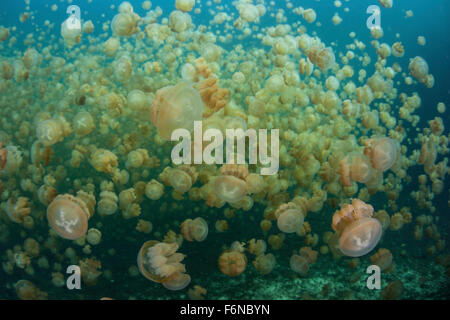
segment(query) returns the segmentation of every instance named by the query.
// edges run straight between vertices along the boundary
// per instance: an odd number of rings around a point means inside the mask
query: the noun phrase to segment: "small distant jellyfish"
[[[372,218],[373,212],[373,207],[358,199],[352,199],[352,204],[346,204],[338,211],[333,216],[332,223],[332,227],[337,233],[339,237],[339,249],[344,255],[352,257],[359,257],[368,253],[376,247],[382,235],[382,225],[377,219]]]
[[[74,240],[80,238],[86,234],[88,226],[88,220],[90,217],[89,211],[85,203],[81,200],[69,194],[59,195],[50,203],[47,209],[47,217],[50,227],[60,236],[65,239]]]

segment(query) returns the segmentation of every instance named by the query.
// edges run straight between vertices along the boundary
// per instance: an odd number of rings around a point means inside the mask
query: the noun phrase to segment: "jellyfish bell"
[[[421,57],[417,56],[413,59],[412,59],[409,65],[409,70],[412,76],[416,79],[422,83],[426,82],[426,78],[429,70],[427,62]]]
[[[156,96],[152,104],[151,115],[151,123],[157,128],[158,132],[162,139],[169,140],[174,130],[182,128],[192,132],[194,127],[194,121],[199,121],[202,119],[203,109],[203,103],[200,94],[187,81],[180,81],[177,85],[165,87],[156,92]]]
[[[138,254],[137,259],[137,264],[140,272],[143,276],[149,280],[160,283],[165,278],[163,277],[157,276],[153,268],[150,264],[148,259],[146,259],[146,256],[148,249],[159,243],[158,241],[154,240],[149,240],[144,243],[141,247]]]
[[[61,28],[61,35],[64,39],[64,41],[67,45],[68,47],[72,47],[76,44],[80,42],[82,33],[81,22],[77,17],[71,16],[62,23]]]
[[[60,236],[65,239],[74,240],[79,238],[86,234],[88,226],[88,220],[90,217],[89,211],[85,203],[80,199],[68,194],[63,195],[58,195],[50,204],[47,209],[47,217],[50,227]]]
[[[377,219],[371,218],[365,218],[356,220],[347,225],[341,234],[339,240],[339,249],[344,255],[352,257],[359,257],[368,253],[374,249],[378,243],[382,235],[382,225]]]
[[[394,165],[396,161],[399,156],[399,147],[395,140],[387,137],[383,137],[379,138],[369,139],[365,141],[366,148],[364,149],[364,153],[370,160],[373,167],[374,168],[382,172],[383,172],[389,169]]]
[[[276,210],[275,215],[277,219],[277,225],[280,230],[285,233],[291,233],[295,232],[302,227],[304,220],[304,215],[300,207],[292,202],[286,203],[288,204],[283,204]]]
[[[180,272],[175,272],[165,280],[161,284],[167,289],[173,291],[181,290],[187,287],[191,281],[191,279],[190,275]]]
[[[245,181],[234,176],[230,175],[223,175],[216,178],[214,182],[216,195],[222,200],[228,202],[236,202],[242,200],[246,196],[247,190],[247,186]]]

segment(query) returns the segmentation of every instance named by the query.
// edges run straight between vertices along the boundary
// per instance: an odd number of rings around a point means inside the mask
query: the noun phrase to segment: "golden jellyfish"
[[[337,172],[340,174],[340,181],[342,185],[348,187],[352,185],[352,181],[356,181],[361,183],[365,183],[371,179],[373,172],[370,161],[365,155],[357,153],[353,153],[343,158],[339,163],[339,168]]]
[[[179,193],[184,193],[188,191],[192,186],[195,182],[197,178],[197,174],[193,167],[185,166],[180,166],[179,168],[171,169],[168,176],[170,185]]]
[[[111,23],[111,26],[114,34],[120,36],[127,36],[127,37],[132,35],[138,31],[138,24],[140,17],[135,13],[131,11],[117,14],[113,19]]]
[[[378,244],[383,232],[381,223],[376,219],[372,218],[373,212],[373,207],[358,199],[352,199],[352,204],[344,204],[341,209],[333,215],[332,224],[332,228],[339,234],[339,249],[345,256],[356,257],[363,256],[372,250]]]
[[[2,42],[7,40],[10,34],[10,30],[9,29],[2,26],[0,26],[0,41],[2,41]]]
[[[96,170],[100,172],[111,173],[112,173],[114,168],[118,167],[118,160],[116,155],[110,151],[105,149],[98,149],[92,154],[91,163]]]
[[[156,96],[152,104],[151,113],[151,122],[158,130],[158,132],[162,139],[166,140],[170,140],[173,131],[180,128],[186,129],[192,132],[194,125],[194,121],[199,121],[202,119],[203,109],[203,103],[199,93],[188,82],[182,81],[177,84],[178,85],[165,87],[156,92]]]
[[[392,55],[396,57],[403,57],[404,55],[404,48],[401,42],[395,42],[392,46]]]
[[[364,141],[365,146],[364,153],[370,160],[373,167],[374,168],[382,172],[383,172],[391,168],[395,163],[398,157],[400,157],[400,147],[397,141],[387,137],[382,137],[380,138],[374,138]]]
[[[192,10],[194,6],[195,2],[195,0],[176,0],[175,7],[176,5],[176,9],[184,12],[188,12]]]
[[[127,103],[130,108],[134,111],[138,112],[145,111],[149,109],[151,105],[149,99],[145,93],[143,91],[135,89],[129,92],[127,98]]]
[[[380,296],[382,299],[389,300],[397,300],[401,298],[403,294],[404,288],[403,284],[400,280],[396,280],[391,282],[380,292]]]
[[[306,276],[309,270],[309,265],[310,265],[308,261],[305,257],[300,255],[295,254],[291,256],[290,261],[290,266],[291,270],[295,272],[301,276]]]
[[[53,145],[58,142],[62,141],[64,137],[68,136],[71,132],[70,126],[63,117],[60,117],[56,119],[49,119],[39,122],[36,128],[36,135],[39,141],[45,146],[49,146]]]
[[[19,280],[18,282],[14,284],[14,288],[19,299],[24,300],[43,300],[47,299],[47,293],[39,289],[31,282],[27,280]]]
[[[94,228],[90,228],[87,233],[86,235],[86,239],[89,244],[93,245],[97,245],[100,243],[102,234],[101,233],[98,229]]]
[[[424,84],[427,80],[428,72],[429,70],[427,62],[421,57],[417,56],[413,59],[412,59],[409,65],[409,70],[412,76],[420,82]]]
[[[104,50],[105,54],[109,57],[114,57],[120,45],[120,40],[114,37],[110,37],[105,43],[104,46]]]
[[[74,240],[80,238],[86,234],[88,226],[88,220],[90,217],[89,211],[85,203],[80,199],[68,194],[63,195],[58,195],[50,204],[47,209],[47,217],[50,227],[60,236],[65,239]]]
[[[258,255],[254,261],[253,262],[254,267],[258,270],[258,272],[264,275],[271,273],[274,268],[276,264],[276,260],[275,257],[272,253],[264,254],[265,253]]]
[[[393,262],[393,256],[391,252],[387,249],[383,248],[380,248],[375,254],[370,257],[370,261],[374,264],[379,266],[381,271],[384,271],[391,272],[395,264]]]
[[[154,240],[149,240],[143,244],[138,254],[137,263],[141,274],[146,278],[152,281],[163,284],[168,290],[183,290],[190,282],[191,278],[186,273],[185,265],[181,263],[185,256],[186,255],[176,252],[179,246],[176,242],[170,243],[159,242]]]
[[[169,27],[170,27],[172,31],[179,33],[186,31],[190,26],[192,22],[190,15],[181,11],[174,11],[170,14],[169,19]]]
[[[259,174],[251,173],[246,177],[247,191],[250,194],[256,194],[262,192],[264,189],[264,180],[262,176]]]
[[[189,241],[204,241],[206,238],[208,234],[208,225],[206,221],[202,218],[198,217],[194,219],[186,219],[181,225],[181,232],[186,240]]]
[[[84,22],[82,28],[82,32],[86,34],[90,34],[94,32],[94,27],[95,29],[94,25],[91,20]]]
[[[393,0],[379,0],[380,4],[385,8],[392,8],[393,4]]]
[[[315,11],[311,8],[309,9],[304,10],[302,14],[304,19],[309,23],[313,23],[316,19],[317,16]]]
[[[307,55],[310,60],[314,65],[318,67],[323,71],[325,71],[331,68],[335,63],[335,56],[333,51],[330,47],[326,47],[326,48],[322,45],[314,45],[307,51]]]
[[[214,179],[214,183],[216,195],[222,200],[228,202],[237,202],[241,200],[246,196],[247,192],[247,185],[245,179],[248,175],[248,168],[244,165],[236,165],[226,164],[221,167],[220,171],[222,175]]]
[[[48,206],[53,200],[57,195],[57,191],[53,186],[49,186],[44,184],[38,190],[37,195],[38,193],[38,198],[41,203],[46,206]]]
[[[73,129],[76,134],[81,137],[85,136],[92,132],[93,131],[95,127],[94,120],[90,113],[85,111],[80,111],[82,112],[77,113],[74,118],[73,121]]]
[[[24,197],[20,197],[14,202],[13,203],[14,198],[9,198],[6,204],[6,213],[10,220],[16,223],[23,223],[25,218],[30,214],[31,210],[30,205],[31,207],[31,204],[28,198]]]
[[[247,262],[247,258],[243,253],[236,251],[225,251],[220,255],[218,262],[219,268],[222,273],[231,277],[238,276],[244,272],[246,268]]]
[[[275,217],[277,218],[277,225],[280,230],[285,233],[291,233],[295,232],[302,227],[304,220],[304,215],[301,208],[294,203],[290,202],[286,204],[282,204],[275,213]]]
[[[61,35],[64,39],[65,44],[70,48],[79,43],[81,40],[82,31],[81,26],[81,21],[75,21],[78,22],[74,24],[72,18],[68,18],[62,23],[61,28],[61,32],[60,30]]]
[[[106,190],[100,193],[100,199],[98,202],[97,209],[100,215],[111,215],[115,213],[118,209],[118,198],[117,196],[114,192]]]
[[[145,190],[145,194],[149,199],[154,200],[159,200],[162,196],[164,193],[164,185],[154,179],[153,179],[146,185]]]

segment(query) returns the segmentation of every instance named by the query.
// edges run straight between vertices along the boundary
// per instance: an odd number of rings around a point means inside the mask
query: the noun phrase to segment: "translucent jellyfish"
[[[152,281],[163,284],[168,290],[180,290],[184,288],[189,284],[191,279],[189,275],[185,274],[186,270],[185,265],[181,263],[185,256],[186,255],[176,252],[179,247],[177,243],[167,243],[150,240],[143,244],[138,254],[137,261],[138,266],[141,273],[144,277]]]
[[[301,208],[292,202],[285,204],[281,205],[275,213],[275,217],[277,217],[277,225],[279,229],[283,232],[288,233],[292,233],[297,231],[303,224],[304,220],[304,216],[302,212]]]
[[[233,176],[229,175],[218,176],[214,181],[215,191],[218,197],[224,201],[229,202],[236,202],[242,200],[246,196],[247,190],[247,186],[245,181]]]
[[[176,0],[175,7],[176,5],[176,9],[184,12],[188,12],[192,10],[194,6],[195,2],[195,0]]]
[[[269,253],[269,254],[259,254],[253,262],[253,264],[258,271],[263,275],[269,274],[274,269],[276,262],[275,256],[273,254]]]
[[[56,119],[49,119],[39,122],[36,128],[36,135],[39,141],[45,146],[50,146],[58,142],[62,141],[64,137],[70,133],[70,128],[63,118]]]
[[[409,70],[412,76],[420,82],[424,83],[427,79],[428,72],[429,70],[427,62],[421,57],[417,56],[413,59],[412,59],[409,65]]]
[[[114,34],[121,36],[130,36],[138,31],[138,26],[139,16],[133,12],[124,12],[116,15],[113,19],[111,23],[112,31],[113,29]]]
[[[191,277],[187,274],[182,272],[175,272],[170,276],[162,283],[163,285],[166,289],[174,291],[181,290],[187,287],[191,281]]]
[[[362,183],[369,181],[373,174],[373,170],[370,163],[369,159],[365,155],[357,153],[352,153],[340,161],[338,173],[340,174],[340,181],[343,186],[352,186],[352,181],[356,181]]]
[[[200,94],[188,83],[183,81],[176,84],[178,85],[165,87],[156,92],[156,96],[152,104],[151,117],[152,124],[158,129],[158,132],[162,139],[166,140],[170,140],[172,132],[176,129],[183,128],[192,132],[194,125],[194,121],[199,121],[202,119],[203,109],[203,103]]]
[[[69,194],[59,195],[50,203],[47,209],[47,217],[50,227],[60,236],[65,239],[74,240],[79,238],[86,234],[88,226],[88,220],[90,216],[89,210],[83,201]]]
[[[386,271],[392,268],[393,266],[393,256],[391,252],[387,249],[383,248],[380,248],[375,254],[370,257],[370,261],[374,264],[379,266],[381,270],[382,271]]]
[[[378,220],[371,218],[365,218],[356,220],[347,226],[341,234],[339,242],[340,249],[346,256],[355,257],[363,256],[375,248],[381,238],[382,232],[382,228],[381,224]]]
[[[76,134],[80,136],[84,136],[89,134],[90,133],[94,130],[95,126],[93,118],[90,113],[85,111],[81,111],[74,117],[73,122],[73,128]]]
[[[394,140],[390,138],[386,137],[377,138],[369,139],[364,142],[366,146],[364,150],[364,154],[369,158],[373,167],[379,171],[383,172],[391,168],[394,164],[399,156],[400,149],[398,143]]]
[[[82,31],[80,22],[78,20],[79,25],[75,25],[75,27],[71,18],[68,18],[62,23],[61,28],[61,35],[64,39],[65,43],[69,48],[80,42],[81,38],[81,35]]]
[[[335,63],[335,56],[332,49],[329,47],[324,48],[323,45],[313,45],[308,51],[307,53],[308,57],[312,63],[318,67],[323,71],[325,71],[331,68]]]
[[[170,184],[176,191],[180,193],[184,193],[188,191],[191,188],[192,184],[192,179],[190,175],[186,172],[180,169],[171,169],[169,174],[169,178]]]
[[[356,257],[363,256],[372,250],[378,243],[382,235],[382,226],[378,219],[372,218],[373,212],[373,207],[358,199],[352,199],[352,204],[346,204],[342,206],[341,210],[337,211],[333,216],[332,223],[332,227],[337,233],[339,237],[339,249],[345,256]]]
[[[115,213],[117,211],[118,207],[118,199],[117,195],[113,192],[105,190],[100,193],[100,202],[99,200],[97,209],[100,215],[111,215]]]
[[[181,232],[186,240],[189,241],[204,241],[206,238],[208,234],[208,225],[206,221],[202,218],[198,216],[195,220],[190,219],[186,219],[181,225]]]
[[[290,261],[290,269],[302,276],[306,276],[309,270],[309,264],[308,260],[304,257],[300,255],[295,254],[291,256]]]
[[[220,256],[218,262],[220,271],[224,274],[232,277],[237,276],[244,272],[247,262],[247,258],[243,253],[235,251],[226,251]]]

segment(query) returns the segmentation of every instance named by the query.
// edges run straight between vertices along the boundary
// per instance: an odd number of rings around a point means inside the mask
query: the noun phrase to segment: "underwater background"
[[[118,35],[110,26],[122,1],[28,1],[0,1],[0,39],[8,27],[9,36],[0,43],[1,78],[0,83],[0,141],[8,152],[0,178],[0,260],[0,299],[189,299],[450,299],[450,253],[448,248],[450,225],[448,163],[450,11],[449,1],[394,0],[392,8],[384,8],[379,1],[276,0],[262,1],[197,0],[192,11],[187,11],[192,21],[182,15],[173,18],[189,25],[181,33],[169,18],[175,8],[175,0],[151,0],[151,9],[143,9],[143,1],[129,1],[140,20],[128,35]],[[218,77],[219,89],[226,89],[225,106],[213,108],[210,127],[244,121],[244,128],[280,128],[280,173],[274,177],[262,177],[262,192],[245,194],[251,205],[226,203],[210,189],[215,177],[234,174],[223,172],[220,165],[202,165],[179,169],[193,177],[189,191],[173,194],[173,185],[170,156],[174,143],[160,138],[160,125],[152,117],[158,102],[169,98],[158,90],[189,79],[207,107],[214,105],[202,92],[203,66]],[[376,213],[384,209],[390,218],[375,249],[358,259],[333,254],[330,241],[333,215],[355,197],[371,205]],[[366,153],[364,139],[386,135],[398,142],[397,160],[402,168],[384,172],[384,181],[370,190],[364,183],[352,181],[353,191],[341,186],[339,163],[350,152]],[[48,225],[47,209],[57,195],[77,195],[78,191],[90,212],[88,236],[93,227],[92,239],[65,240]],[[185,255],[181,266],[173,266],[191,277],[185,287],[169,291],[155,268],[136,261],[142,245],[149,240],[178,244],[176,251]],[[319,208],[301,216],[309,225],[292,233],[279,231],[277,210],[285,203],[315,201],[316,189],[322,190],[320,204],[305,206]],[[84,30],[81,39],[61,36],[61,25],[67,18],[68,5],[80,6],[82,24],[90,19],[95,28],[90,32]],[[391,257],[381,274],[381,289],[368,290],[366,269],[379,248],[389,249]],[[224,252],[238,252],[247,264],[243,271],[230,277],[218,261]],[[362,88],[375,73],[381,74],[382,87],[369,102],[355,89],[343,89],[350,80]],[[295,271],[290,260],[303,247],[312,248],[318,256],[303,275]],[[200,217],[208,224],[207,239],[190,241],[187,234],[199,231],[182,230],[182,222]],[[366,25],[368,5],[380,6],[383,37],[374,37]],[[417,55],[426,60],[435,85],[410,74],[410,61]],[[309,50],[323,45],[332,48],[337,66],[322,67]],[[50,119],[57,119],[60,138],[54,143],[45,143],[50,137],[39,137],[39,125]],[[114,192],[118,207],[112,215],[97,213],[102,191]],[[68,290],[66,284],[68,265],[82,265],[82,289]],[[404,57],[385,56],[376,50],[382,42],[391,45],[399,40],[404,48]],[[258,256],[271,253],[276,262],[266,275],[254,262]],[[94,126],[87,134],[75,122],[80,111],[90,113]],[[266,12],[254,21],[245,21],[245,7],[262,5]],[[154,178],[165,189],[158,199],[151,200],[146,187]],[[367,125],[362,110],[390,113],[386,120],[380,116],[375,125]],[[350,121],[342,106],[345,99],[360,107],[361,113]],[[17,206],[19,197],[28,198],[29,226]],[[281,90],[269,89],[268,78],[285,74]],[[129,93],[139,89],[146,101],[133,108]],[[146,149],[143,164],[134,166],[131,151]],[[113,36],[120,40],[119,48],[108,54],[104,43]],[[255,97],[266,104],[266,113],[250,110]],[[331,91],[325,80],[334,75],[340,82],[340,88]],[[116,161],[101,158],[97,151],[107,149],[116,155]],[[327,106],[325,94],[335,90],[336,106]],[[309,24],[303,11],[312,7],[317,19]],[[290,31],[279,34],[267,28],[290,25]],[[218,13],[227,13],[226,22],[211,24]],[[344,64],[355,69],[351,76],[342,76]],[[420,107],[409,107],[413,96],[420,96]],[[392,226],[395,215],[404,217],[398,228]],[[243,181],[249,172],[258,174],[260,166],[250,165]],[[195,76],[182,68],[188,63],[195,67]],[[337,26],[331,21],[336,12],[343,19]],[[386,75],[388,66],[396,71],[392,80]],[[315,71],[301,71],[300,60]],[[127,203],[125,191],[132,189],[133,199]],[[324,129],[342,122],[345,129]],[[326,168],[333,172],[329,181],[324,177]],[[349,33],[366,46],[360,49]],[[415,119],[399,110],[406,106]],[[250,239],[264,240],[264,244],[250,244]],[[281,47],[296,43],[295,49],[276,49]],[[418,35],[426,39],[425,45],[418,44]],[[285,72],[297,73],[291,82]],[[262,220],[271,221],[268,229],[262,226]],[[299,39],[303,33],[317,39]],[[120,14],[131,14],[127,5]],[[296,138],[285,138],[289,130]],[[204,56],[206,66],[196,59]],[[448,108],[438,111],[440,102]],[[311,43],[300,49],[302,41]],[[243,63],[251,64],[249,73]],[[109,160],[113,170],[105,168]]]

